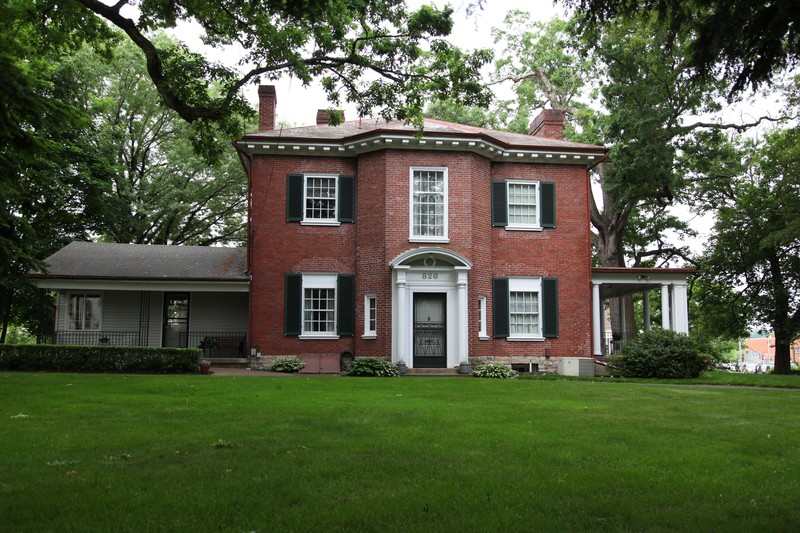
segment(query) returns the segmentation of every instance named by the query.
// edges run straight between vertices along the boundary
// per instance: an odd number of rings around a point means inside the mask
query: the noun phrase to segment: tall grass
[[[800,391],[532,380],[317,378],[234,378],[199,376],[132,376],[0,373],[0,531],[575,531],[793,531],[800,528],[798,461]]]

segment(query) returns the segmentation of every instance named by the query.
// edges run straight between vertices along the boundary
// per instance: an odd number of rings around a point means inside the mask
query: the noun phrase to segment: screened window
[[[538,206],[538,183],[528,183],[508,182],[508,227],[525,227],[532,228],[539,227]]]
[[[102,299],[100,294],[71,294],[69,297],[69,328],[73,330],[84,330],[93,331],[100,330],[102,307]]]
[[[304,333],[335,333],[335,288],[306,288],[304,291],[304,320],[303,329]]]
[[[337,217],[337,208],[336,204],[337,190],[337,176],[307,176],[305,190],[305,221],[336,221]]]
[[[509,337],[540,337],[539,319],[540,315],[539,298],[539,292],[526,291],[524,292],[510,292],[509,297]]]
[[[442,168],[436,169],[418,168],[411,170],[411,239],[430,241],[446,241],[447,237],[447,176],[446,169]]]

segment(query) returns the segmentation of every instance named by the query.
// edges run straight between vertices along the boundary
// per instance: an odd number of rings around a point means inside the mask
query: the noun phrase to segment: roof
[[[31,271],[30,276],[35,279],[71,279],[164,281],[169,280],[192,281],[250,281],[246,271],[246,248],[195,246],[126,244],[85,242],[73,242],[46,259],[45,271]]]
[[[353,155],[383,148],[445,150],[469,150],[479,152],[493,159],[506,160],[519,157],[532,158],[532,162],[544,162],[578,164],[590,164],[597,161],[607,153],[606,147],[543,137],[476,127],[433,119],[425,119],[421,133],[414,125],[397,120],[391,122],[381,118],[371,118],[343,122],[336,126],[326,124],[247,133],[237,145],[249,153],[276,153],[312,155]],[[578,161],[576,154],[582,154],[584,158]]]

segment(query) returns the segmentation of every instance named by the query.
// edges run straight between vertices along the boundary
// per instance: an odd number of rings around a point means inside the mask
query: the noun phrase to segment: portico
[[[650,290],[661,290],[661,306],[662,328],[689,334],[687,279],[697,271],[691,268],[676,268],[672,269],[600,267],[594,267],[592,273],[593,356],[604,356],[603,341],[605,335],[605,323],[603,316],[604,300],[625,296],[639,292],[643,294],[643,330],[650,330]],[[627,327],[623,320],[623,331]]]

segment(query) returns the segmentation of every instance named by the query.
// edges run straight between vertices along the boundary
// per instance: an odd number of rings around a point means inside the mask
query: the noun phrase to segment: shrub
[[[305,367],[305,363],[298,357],[294,356],[287,356],[285,357],[279,357],[275,359],[269,369],[271,372],[293,373],[297,373]]]
[[[659,329],[654,329],[643,333],[624,345],[620,354],[609,358],[608,363],[609,372],[614,376],[644,378],[696,378],[708,367],[710,361],[702,352],[696,340],[686,335],[669,330]]]
[[[474,367],[473,374],[475,377],[484,378],[509,379],[513,379],[518,377],[518,373],[507,365],[496,363],[488,363],[484,364],[480,364]]]
[[[399,375],[398,366],[384,359],[374,358],[356,358],[347,366],[346,374],[350,376],[394,377]]]
[[[0,345],[0,370],[110,373],[190,373],[197,372],[201,350],[195,349],[151,347],[86,346],[64,345]]]

